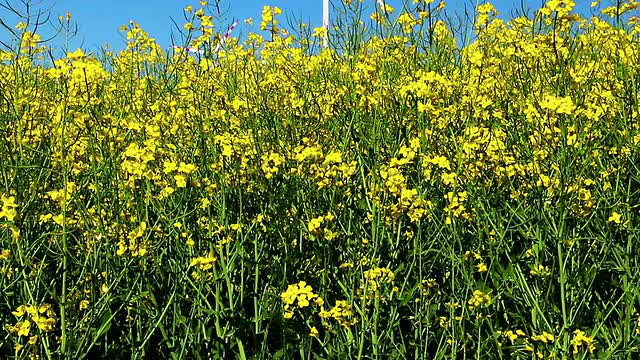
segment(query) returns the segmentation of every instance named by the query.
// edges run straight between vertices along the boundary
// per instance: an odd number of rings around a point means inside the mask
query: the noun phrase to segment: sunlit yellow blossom
[[[593,337],[587,336],[585,332],[579,329],[578,329],[573,332],[574,335],[571,341],[571,344],[573,348],[573,354],[574,356],[578,354],[583,347],[588,353],[592,353],[595,349],[595,345]]]
[[[548,266],[544,266],[540,263],[539,265],[530,270],[530,275],[534,276],[547,277],[547,276],[551,275],[551,271],[549,267]]]
[[[354,314],[352,305],[344,300],[337,300],[334,307],[328,310],[321,310],[319,314],[320,317],[325,320],[332,319],[336,320],[342,327],[347,328],[357,323],[357,319],[353,318]]]
[[[313,29],[312,37],[314,37],[325,38],[327,35],[327,29],[324,27],[317,27]]]
[[[17,333],[18,336],[29,336],[31,325],[31,321],[27,320],[25,320],[23,321],[18,323],[17,327],[19,328],[18,332]]]
[[[613,211],[608,219],[608,221],[613,223],[620,224],[622,221],[622,215],[614,211],[614,213]]]
[[[534,341],[546,343],[548,342],[552,342],[555,340],[555,336],[545,331],[543,333],[539,335],[535,335],[530,338]]]
[[[468,303],[472,309],[477,307],[483,304],[490,304],[491,300],[491,297],[487,294],[483,292],[480,290],[474,290],[472,297],[468,300]]]
[[[291,285],[280,295],[281,299],[285,306],[285,318],[290,318],[292,315],[292,306],[296,306],[300,308],[304,308],[310,305],[312,301],[317,305],[323,305],[323,300],[317,296],[319,295],[313,293],[313,289],[304,281],[300,281],[299,283]]]
[[[2,195],[0,198],[2,205],[0,209],[0,219],[4,218],[8,221],[14,221],[17,215],[17,210],[18,206],[15,200],[15,196],[6,196]]]
[[[192,258],[191,262],[190,262],[189,266],[194,266],[198,267],[201,271],[206,271],[210,270],[213,266],[217,259],[213,254],[209,254],[208,256],[203,256]]]
[[[319,337],[319,333],[316,327],[315,326],[310,329],[310,334],[308,334],[312,337],[318,338]]]

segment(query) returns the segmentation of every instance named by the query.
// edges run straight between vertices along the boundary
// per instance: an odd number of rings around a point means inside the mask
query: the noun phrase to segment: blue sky
[[[181,25],[185,23],[181,10],[187,5],[198,6],[198,0],[187,0],[183,1],[165,0],[142,1],[138,0],[115,0],[109,1],[101,0],[35,0],[40,2],[42,8],[50,8],[54,18],[68,11],[73,15],[73,21],[79,26],[79,33],[76,38],[69,42],[70,48],[81,47],[90,51],[99,49],[107,42],[112,48],[122,49],[124,41],[118,27],[132,20],[136,22],[162,45],[167,47],[171,45],[171,32],[176,30],[172,20]],[[262,7],[266,5],[277,6],[283,9],[286,15],[310,23],[313,27],[321,25],[322,0],[221,0],[221,11],[227,15],[224,21],[220,23],[218,29],[223,32],[234,17],[241,20],[233,35],[245,35],[251,31],[257,31]],[[505,17],[510,17],[509,13],[520,6],[521,0],[512,1],[496,0],[492,2]],[[448,11],[461,10],[464,6],[471,7],[475,6],[476,0],[446,0]],[[0,8],[0,18],[10,25],[15,25],[17,19]],[[522,0],[525,6],[534,9],[542,4],[544,0]],[[241,21],[248,18],[256,20],[253,28]],[[0,40],[7,40],[7,31],[0,28]],[[590,1],[575,1],[586,10]],[[397,6],[402,0],[386,0],[390,5]],[[375,0],[364,0],[373,8]],[[11,4],[20,2],[7,0]],[[341,0],[331,0],[336,2]]]

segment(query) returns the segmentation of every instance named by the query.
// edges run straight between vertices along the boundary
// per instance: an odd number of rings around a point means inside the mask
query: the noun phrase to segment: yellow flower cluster
[[[216,164],[211,167],[215,170],[220,170],[228,172],[225,176],[225,182],[228,184],[246,184],[251,187],[249,179],[252,162],[257,158],[257,152],[254,140],[252,136],[246,133],[242,133],[236,134],[227,132],[214,137],[214,143],[219,147],[221,155]]]
[[[320,306],[324,303],[323,299],[316,294],[313,293],[313,289],[305,281],[301,281],[296,284],[289,285],[287,289],[280,295],[281,299],[284,304],[284,318],[289,319],[293,318],[295,307],[304,308],[308,306],[313,302],[315,304]]]
[[[377,267],[364,271],[364,282],[356,289],[356,293],[369,304],[376,299],[383,301],[389,300],[394,292],[400,291],[397,287],[393,286],[393,282],[395,278],[395,273],[387,267]]]
[[[420,138],[415,138],[410,141],[409,146],[401,146],[399,150],[399,156],[391,158],[388,166],[381,167],[379,171],[380,176],[384,183],[384,189],[392,196],[395,201],[385,207],[380,196],[375,194],[377,189],[374,185],[371,191],[371,195],[381,207],[388,212],[389,219],[398,219],[401,215],[406,214],[412,223],[417,222],[426,216],[433,205],[430,201],[426,201],[421,198],[417,189],[412,189],[408,187],[406,177],[403,173],[403,166],[413,165],[416,160],[420,147]]]
[[[194,280],[198,281],[202,281],[206,279],[212,279],[213,275],[213,267],[218,259],[211,251],[208,255],[195,257],[190,260],[189,266],[195,268],[191,275]]]
[[[330,241],[334,239],[338,236],[338,233],[333,231],[329,228],[335,218],[335,217],[330,211],[326,215],[313,218],[309,221],[308,226],[308,231],[312,234],[317,238],[321,238]]]
[[[491,297],[487,294],[483,292],[480,290],[474,290],[472,296],[468,301],[469,306],[469,310],[472,311],[476,308],[482,305],[487,305],[491,304]]]
[[[345,328],[355,325],[358,321],[354,318],[352,318],[354,314],[351,304],[344,300],[337,300],[334,306],[328,310],[322,309],[319,313],[320,318],[325,321],[329,319],[333,319],[338,322],[339,325]],[[324,324],[327,326],[329,324]]]
[[[312,144],[304,146],[295,147],[292,158],[298,162],[297,167],[291,169],[291,173],[311,177],[319,189],[327,188],[330,184],[338,187],[343,187],[346,183],[357,171],[357,163],[355,160],[348,162],[344,162],[342,153],[337,150],[332,151],[325,155],[321,147]]]
[[[484,261],[482,261],[482,257],[479,252],[466,251],[464,255],[465,262],[466,261],[477,260],[476,268],[478,272],[483,273],[488,271],[488,268]]]
[[[213,265],[217,260],[217,258],[212,254],[210,254],[207,256],[196,257],[191,260],[190,265],[192,267],[196,266],[197,267],[202,271],[207,271],[211,269],[212,269]]]
[[[17,210],[18,206],[15,200],[15,196],[8,196],[2,195],[0,198],[2,205],[0,208],[0,219],[4,218],[6,220],[12,222],[14,221],[17,215]]]
[[[571,341],[571,344],[573,348],[573,354],[576,355],[579,353],[581,347],[585,346],[584,347],[588,353],[592,354],[595,350],[595,346],[593,337],[587,336],[585,332],[579,329],[574,331],[574,335]]]
[[[41,343],[51,341],[51,339],[40,340],[48,335],[52,335],[56,331],[57,319],[54,311],[52,305],[44,303],[38,306],[32,305],[20,305],[12,314],[19,319],[15,325],[5,325],[4,327],[9,334],[17,337],[15,344],[15,355],[21,357],[27,358],[27,354],[29,359],[39,359],[39,346]],[[30,350],[26,352],[22,350],[28,347]],[[21,340],[22,337],[26,338],[26,342]]]
[[[497,334],[510,342],[511,345],[519,344],[523,347],[525,351],[532,353],[532,356],[537,356],[537,358],[553,358],[555,353],[554,351],[549,349],[546,345],[553,345],[556,339],[556,336],[548,332],[544,331],[540,334],[527,337],[526,333],[520,329],[514,330],[498,331]]]
[[[187,185],[187,180],[190,175],[197,170],[197,166],[193,164],[188,164],[184,162],[179,163],[165,160],[163,164],[163,173],[167,175],[175,174],[173,177],[177,188],[185,188]],[[167,185],[160,194],[169,193],[166,195],[170,195],[174,189]]]
[[[20,320],[15,325],[6,327],[9,333],[19,336],[23,336],[27,337],[30,336],[32,324],[35,324],[42,333],[46,333],[54,330],[57,323],[56,315],[51,304],[42,304],[38,306],[32,305],[20,305],[12,314]]]
[[[159,50],[159,46],[155,43],[155,39],[150,37],[148,33],[142,29],[138,23],[130,21],[128,25],[124,25],[120,27],[120,31],[126,32],[127,46],[127,50],[135,50],[139,52],[150,54],[157,54]]]
[[[282,14],[282,10],[278,7],[264,6],[262,12],[262,19],[260,25],[260,30],[268,30],[275,34],[278,32],[278,21],[275,16]]]
[[[183,28],[187,31],[191,32],[193,36],[193,40],[191,42],[191,47],[198,49],[203,44],[211,40],[214,34],[213,15],[206,15],[204,6],[206,6],[207,2],[200,2],[203,7],[194,11],[192,6],[189,6],[183,10],[187,14],[192,14],[190,21],[184,24]],[[196,30],[199,31],[200,35],[196,34]]]
[[[552,14],[553,12],[557,12],[557,16],[561,17],[565,16],[571,12],[575,5],[575,2],[570,0],[551,0],[546,2],[545,6],[539,10],[540,13],[548,16]]]
[[[450,191],[444,196],[447,201],[447,205],[444,209],[447,215],[445,221],[446,224],[452,224],[454,219],[458,218],[469,219],[471,215],[467,212],[467,208],[465,206],[465,202],[468,197],[468,193],[464,191],[457,193]]]
[[[502,332],[504,331],[498,331],[497,334],[502,336],[507,339],[513,344],[519,337],[523,337],[527,335],[523,331],[519,329],[518,329],[515,331],[509,330]]]
[[[312,287],[307,285],[305,281],[301,281],[297,284],[289,285],[287,289],[280,295],[281,299],[284,304],[284,318],[289,319],[293,318],[295,308],[303,309],[312,304],[318,305],[320,308],[318,314],[325,328],[332,329],[331,324],[327,321],[330,319],[337,321],[340,326],[347,328],[357,323],[357,319],[353,318],[354,313],[351,304],[344,300],[337,300],[334,306],[327,310],[324,307],[325,302],[321,297],[314,293]],[[318,337],[319,333],[316,327],[312,327],[310,336],[314,337]]]
[[[551,271],[549,267],[541,264],[537,265],[537,266],[530,270],[530,275],[533,276],[538,276],[543,278],[551,275]]]
[[[265,154],[261,157],[262,163],[261,167],[267,179],[270,179],[279,172],[280,165],[281,167],[285,161],[285,157],[278,153],[274,152],[270,152]]]
[[[103,81],[108,77],[108,73],[99,60],[84,53],[80,48],[75,51],[68,53],[66,58],[55,60],[54,63],[56,66],[46,70],[45,74],[52,79],[61,80],[67,79],[71,82],[73,91],[82,91],[79,87],[81,83],[91,87],[98,86],[99,82]]]
[[[10,279],[12,278],[14,273],[17,269],[10,266],[10,264],[8,260],[10,260],[12,256],[12,252],[10,250],[6,249],[2,249],[0,252],[0,261],[2,261],[0,268],[0,277],[7,277],[5,278]]]
[[[56,203],[59,208],[63,208],[69,201],[72,197],[74,193],[79,189],[76,183],[72,181],[68,182],[62,189],[57,190],[53,190],[46,193],[46,197]]]
[[[364,277],[367,283],[367,287],[373,291],[377,291],[380,287],[381,284],[385,283],[389,284],[393,282],[395,275],[389,268],[383,267],[381,268],[377,267],[370,270],[364,271]]]
[[[118,249],[115,253],[119,256],[121,256],[128,252],[132,257],[141,256],[145,256],[147,252],[148,245],[145,237],[147,230],[147,223],[143,221],[134,229],[130,231],[126,237],[122,236],[118,242]]]
[[[538,335],[534,335],[530,338],[534,341],[546,343],[551,343],[555,341],[555,336],[545,331],[542,334]]]

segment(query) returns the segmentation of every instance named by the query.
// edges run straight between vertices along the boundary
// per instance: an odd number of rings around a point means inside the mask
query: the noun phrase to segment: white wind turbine
[[[329,15],[330,7],[330,0],[323,0],[323,27],[325,30],[325,34],[326,34],[323,40],[323,47],[326,48],[328,47],[328,34],[330,22],[330,13]],[[376,0],[376,1],[378,5],[379,6],[384,9],[385,1],[383,0]]]
[[[330,19],[329,14],[329,0],[323,0],[323,26],[325,30],[325,35],[323,41],[323,47],[326,48],[328,47],[328,39],[329,23]]]

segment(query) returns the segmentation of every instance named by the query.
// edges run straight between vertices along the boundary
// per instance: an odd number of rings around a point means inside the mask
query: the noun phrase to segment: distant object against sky
[[[131,20],[135,21],[164,47],[171,46],[171,32],[176,33],[176,26],[171,19],[181,26],[185,23],[182,9],[188,5],[198,6],[199,1],[151,0],[35,0],[40,2],[40,8],[50,8],[54,18],[69,11],[73,20],[79,26],[79,34],[69,44],[70,48],[81,47],[88,50],[97,50],[107,43],[114,49],[124,48],[124,40],[119,28]],[[259,31],[258,25],[263,5],[278,6],[284,11],[283,16],[310,24],[313,28],[322,25],[322,0],[221,0],[221,10],[226,16],[224,22],[216,25],[218,31],[223,33],[234,17],[240,19],[239,23],[233,35],[236,36]],[[513,11],[520,8],[537,9],[543,4],[544,0],[517,0],[513,1],[497,0],[491,2],[501,13],[501,17],[510,18]],[[446,0],[447,10],[451,12],[469,9],[486,1],[464,0]],[[0,8],[0,17],[7,23],[13,26],[18,20],[8,14],[6,10]],[[588,13],[590,0],[575,0],[577,8],[581,8],[581,12]],[[400,0],[387,0],[388,4],[395,7],[403,2]],[[7,31],[0,28],[0,40],[7,40]],[[377,0],[364,0],[372,10]],[[254,25],[250,26],[243,21],[248,18],[254,18]],[[5,0],[11,4],[18,4],[18,0]],[[335,3],[342,0],[331,0]]]

